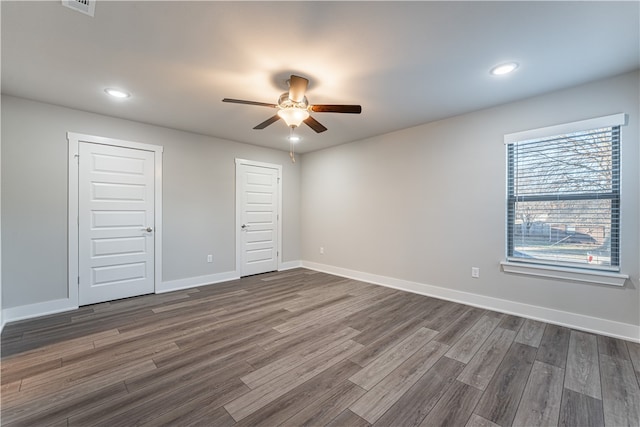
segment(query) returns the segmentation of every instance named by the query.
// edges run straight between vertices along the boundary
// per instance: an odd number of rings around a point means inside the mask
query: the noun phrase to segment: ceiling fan
[[[310,116],[310,112],[319,112],[360,114],[362,109],[360,105],[311,104],[310,105],[305,95],[310,80],[303,77],[295,75],[291,75],[288,81],[289,85],[289,91],[282,94],[279,98],[277,104],[266,103],[226,98],[222,100],[223,102],[254,105],[279,109],[276,114],[253,128],[254,129],[263,129],[282,118],[291,129],[300,126],[302,121],[317,133],[325,132],[327,128],[315,119]]]

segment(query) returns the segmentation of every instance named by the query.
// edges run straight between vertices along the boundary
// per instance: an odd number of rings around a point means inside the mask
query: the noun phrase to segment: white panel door
[[[244,164],[237,164],[240,189],[240,214],[241,222],[240,226],[241,240],[241,276],[245,276],[278,270],[278,212],[279,200],[278,187],[279,171],[275,169]]]
[[[154,291],[154,152],[85,142],[80,142],[79,147],[78,244],[79,252],[79,304],[83,305],[150,293]]]

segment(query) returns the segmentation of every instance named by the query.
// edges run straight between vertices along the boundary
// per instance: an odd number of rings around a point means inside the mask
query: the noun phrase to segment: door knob
[[[243,224],[241,227],[243,229],[247,228],[250,226],[248,225]]]
[[[143,229],[143,231],[150,232],[154,231],[153,230],[153,228],[152,227],[148,227],[145,229]]]

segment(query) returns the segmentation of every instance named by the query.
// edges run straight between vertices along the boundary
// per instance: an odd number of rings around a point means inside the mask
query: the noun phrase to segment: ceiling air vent
[[[96,0],[62,0],[62,5],[69,8],[90,16],[94,17],[95,5]]]

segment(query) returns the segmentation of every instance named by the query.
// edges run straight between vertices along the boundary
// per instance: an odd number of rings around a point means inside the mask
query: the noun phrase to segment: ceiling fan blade
[[[360,114],[363,108],[359,105],[345,105],[323,104],[311,105],[310,110],[314,112],[322,112],[341,113]]]
[[[263,129],[279,120],[280,118],[280,116],[276,114],[263,122],[254,127],[253,129]]]
[[[265,103],[253,101],[241,100],[236,99],[224,98],[221,102],[233,103],[250,105],[263,106],[268,107],[275,108],[278,106],[275,104],[269,103]]]
[[[302,102],[304,98],[306,90],[308,86],[309,81],[305,78],[291,74],[289,82],[289,99],[294,102]]]
[[[311,128],[317,133],[319,133],[323,132],[327,130],[327,128],[315,119],[313,117],[309,116],[308,118],[304,120],[305,125],[306,124]]]

